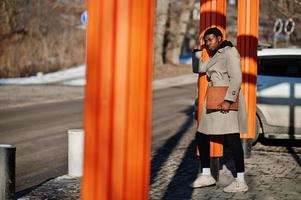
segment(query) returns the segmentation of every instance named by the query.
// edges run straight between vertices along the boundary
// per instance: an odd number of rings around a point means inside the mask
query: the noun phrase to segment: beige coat
[[[240,56],[236,48],[227,46],[226,47],[219,49],[215,55],[204,62],[201,61],[202,55],[201,51],[193,53],[193,73],[206,73],[209,81],[208,86],[229,86],[224,100],[235,101],[239,94],[239,107],[238,111],[229,111],[228,113],[224,114],[219,111],[213,111],[207,110],[204,103],[203,109],[202,118],[198,125],[198,132],[211,135],[217,135],[233,133],[247,133],[247,116],[245,100],[242,92],[240,88],[242,81],[242,74],[240,60]]]

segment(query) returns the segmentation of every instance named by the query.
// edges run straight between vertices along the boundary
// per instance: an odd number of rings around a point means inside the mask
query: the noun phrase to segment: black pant
[[[222,141],[229,146],[229,148],[233,155],[235,164],[236,172],[243,172],[245,171],[244,160],[244,155],[239,133],[235,133],[231,134],[227,134],[219,136],[217,137],[221,137]],[[204,133],[197,132],[196,135],[196,141],[200,156],[202,168],[210,168],[210,135],[202,134]]]

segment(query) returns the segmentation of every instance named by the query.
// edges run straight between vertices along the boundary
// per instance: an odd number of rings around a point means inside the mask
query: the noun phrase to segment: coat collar
[[[218,49],[216,53],[215,53],[213,57],[209,58],[211,60],[209,60],[207,65],[207,69],[211,68],[216,62],[218,57],[219,57],[220,54],[224,53],[225,50],[229,48],[233,48],[229,46],[226,46],[223,48]]]
[[[233,47],[233,44],[229,41],[225,40],[221,42],[217,48],[217,49],[212,52],[214,56],[219,50],[226,48],[224,47]]]

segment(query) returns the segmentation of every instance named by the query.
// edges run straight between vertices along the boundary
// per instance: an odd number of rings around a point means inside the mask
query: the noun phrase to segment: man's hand
[[[220,107],[220,110],[223,114],[228,113],[230,108],[231,102],[227,101],[224,101],[217,106]]]
[[[201,44],[197,45],[196,49],[198,49],[202,51],[204,49],[206,49],[206,46],[203,39],[202,38],[201,36],[199,39],[200,43]]]
[[[203,51],[203,49],[206,49],[206,45],[202,44],[204,45],[198,45],[193,48],[201,51]]]
[[[206,45],[204,44],[203,44],[199,46],[200,51],[201,50],[206,49]]]

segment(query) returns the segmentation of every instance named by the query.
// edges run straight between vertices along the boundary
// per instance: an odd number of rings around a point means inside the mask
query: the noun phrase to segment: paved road
[[[60,93],[58,86],[46,86],[40,86],[45,90],[49,90],[56,95],[49,94],[49,98],[47,98],[47,92],[41,90],[38,86],[34,86],[34,91],[38,92],[32,94],[35,98],[35,104],[30,103],[30,90],[28,86],[23,88],[27,91],[25,101],[20,94],[16,99],[11,97],[6,101],[15,99],[16,106],[11,105],[6,109],[1,106],[0,113],[0,143],[14,144],[17,148],[16,159],[16,190],[20,191],[40,183],[50,178],[56,177],[67,173],[67,130],[73,128],[82,128],[82,122],[83,100],[79,99],[72,100],[72,96],[69,95],[68,99],[59,102],[55,102],[57,96],[63,97],[63,93],[68,93],[69,89],[74,94],[74,98],[78,98],[79,94],[74,88],[64,87]],[[195,94],[195,88],[192,84],[168,89],[156,90],[154,93],[153,131],[152,144],[153,149],[156,150],[169,138],[177,132],[177,135],[183,135],[187,127],[191,126],[193,121],[191,117],[193,99]],[[183,126],[181,131],[178,130],[183,121],[187,121],[186,126]],[[11,89],[21,92],[20,87],[12,87]],[[41,103],[45,100],[51,103]],[[38,95],[39,92],[43,92],[43,95]],[[78,90],[83,90],[79,86]],[[8,91],[9,87],[4,89]]]
[[[15,145],[17,149],[16,154],[16,187],[17,191],[22,190],[26,188],[40,183],[50,178],[65,174],[67,170],[67,130],[71,128],[77,128],[82,127],[82,100],[73,100],[73,101],[53,103],[42,104],[4,110],[0,110],[0,128],[1,126],[0,139],[1,143],[6,143]]]

